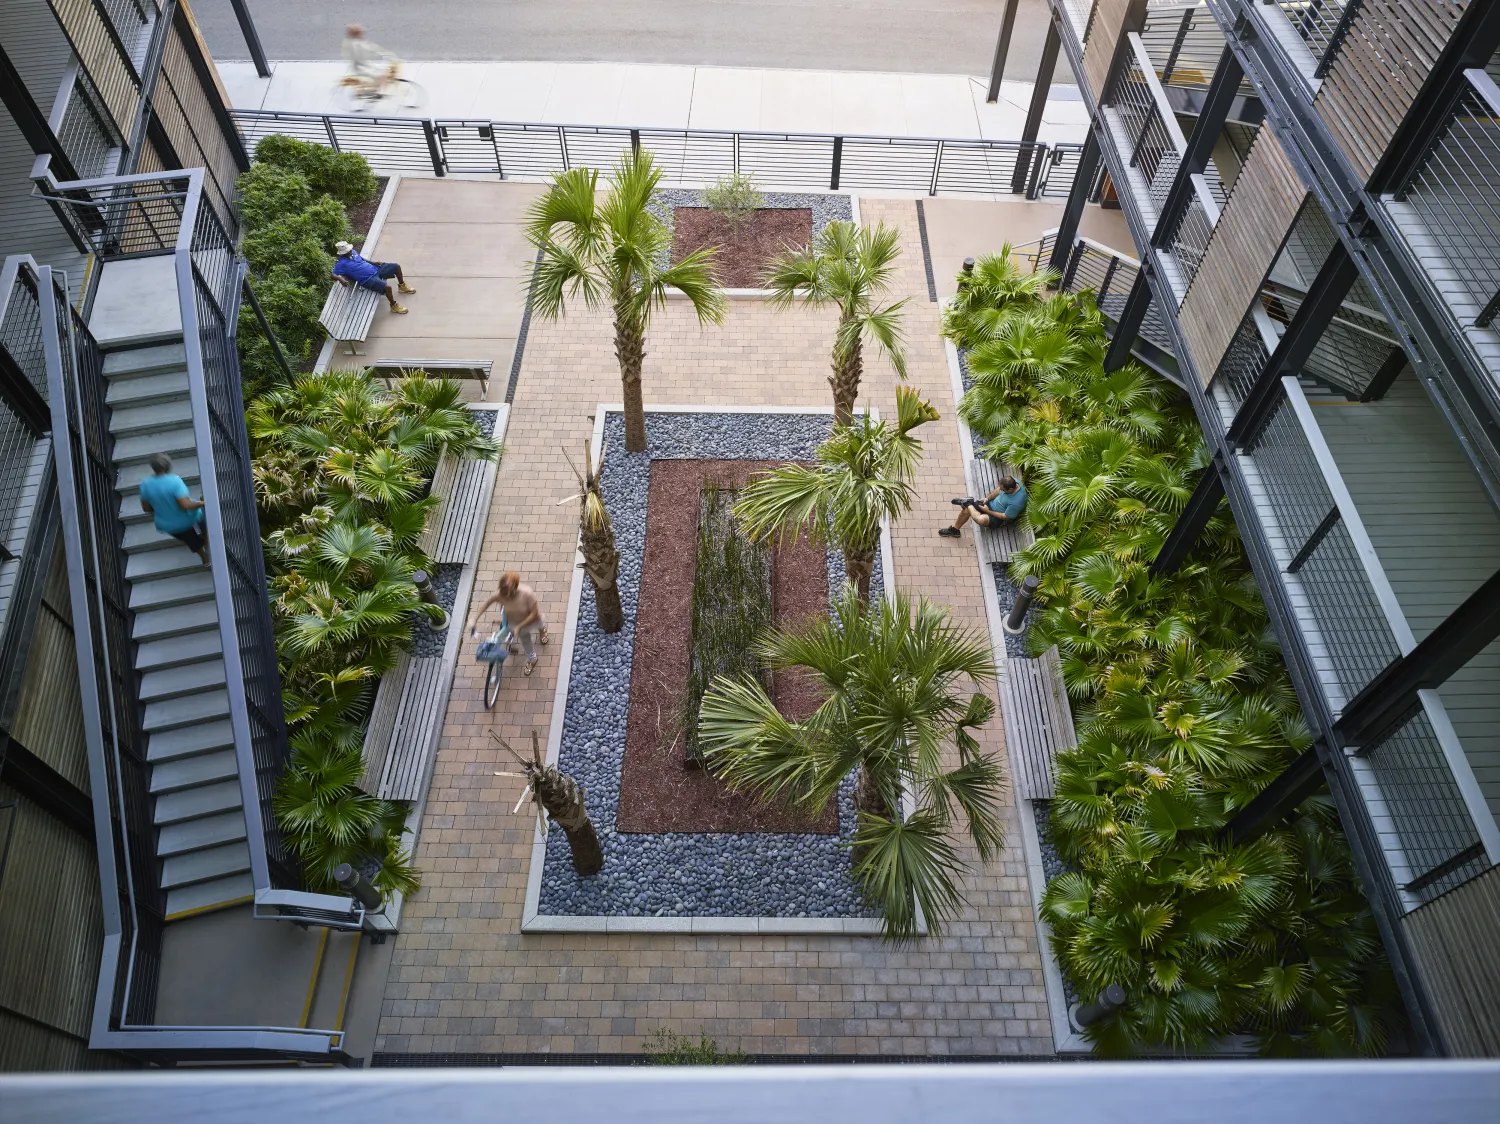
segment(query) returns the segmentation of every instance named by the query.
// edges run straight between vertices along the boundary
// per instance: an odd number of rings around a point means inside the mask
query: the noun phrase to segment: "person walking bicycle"
[[[518,638],[527,658],[523,674],[527,676],[532,674],[538,658],[535,644],[546,645],[551,638],[534,591],[522,583],[520,573],[508,571],[501,575],[497,592],[489,597],[472,616],[469,625],[471,635],[490,607],[498,603],[502,608],[511,630]]]

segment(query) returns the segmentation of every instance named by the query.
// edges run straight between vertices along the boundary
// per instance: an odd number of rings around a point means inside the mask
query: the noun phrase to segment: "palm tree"
[[[648,149],[634,149],[622,155],[613,170],[609,190],[601,202],[597,195],[598,170],[581,168],[558,174],[549,190],[527,209],[527,237],[542,254],[533,279],[532,309],[550,320],[562,315],[570,298],[578,298],[591,310],[607,301],[613,315],[616,355],[622,377],[626,452],[645,452],[645,423],[641,381],[646,335],[652,313],[666,304],[667,290],[674,287],[690,301],[701,323],[721,323],[726,303],[713,269],[713,248],[692,251],[675,264],[669,264],[671,236],[665,224],[648,208],[661,176]]]
[[[612,523],[602,495],[601,477],[605,451],[602,446],[597,465],[591,466],[588,449],[584,446],[584,471],[580,472],[564,451],[564,455],[578,480],[580,508],[580,549],[583,555],[585,571],[595,591],[596,619],[599,628],[606,633],[617,633],[623,628],[624,616],[618,586],[619,554],[616,548]]]
[[[840,312],[832,353],[832,373],[828,379],[833,391],[836,420],[845,425],[852,420],[863,370],[864,338],[871,339],[904,379],[906,373],[900,313],[907,299],[879,308],[875,301],[889,286],[900,251],[898,244],[899,231],[881,224],[873,230],[837,220],[827,224],[804,250],[785,249],[769,264],[764,284],[772,293],[772,306],[787,309],[801,301],[814,308],[834,305]]]
[[[1040,268],[1031,273],[1022,273],[1013,258],[1011,245],[1007,241],[998,252],[979,257],[972,271],[962,271],[958,274],[955,296],[948,301],[943,314],[944,331],[959,348],[969,348],[991,336],[995,327],[1013,310],[1030,308],[1044,299],[1049,288],[1056,283],[1058,275],[1052,269]]]
[[[911,432],[940,415],[913,387],[897,387],[897,416],[894,424],[866,413],[847,425],[836,423],[832,435],[817,449],[815,465],[788,464],[757,477],[742,492],[734,510],[751,539],[793,538],[803,530],[816,542],[829,542],[843,552],[847,576],[856,584],[861,599],[869,599],[871,577],[883,519],[894,518],[910,510],[914,494],[912,483],[923,445]]]
[[[544,763],[537,733],[532,730],[532,757],[528,759],[512,749],[506,741],[491,731],[491,738],[513,756],[523,767],[532,802],[538,808],[538,815],[548,817],[562,827],[569,844],[572,863],[577,874],[584,877],[596,874],[603,866],[604,858],[599,838],[586,809],[583,789],[570,777],[553,765]]]
[[[732,790],[751,792],[766,801],[790,799],[816,812],[825,806],[852,772],[858,774],[853,799],[859,818],[853,841],[854,872],[868,900],[880,907],[889,940],[911,939],[922,916],[933,934],[962,907],[960,883],[964,865],[948,830],[959,823],[983,862],[991,861],[1004,843],[998,807],[1005,784],[1000,764],[981,752],[972,732],[993,717],[991,698],[977,690],[964,700],[956,691],[963,677],[979,682],[994,678],[988,641],[949,624],[946,612],[922,599],[914,605],[903,593],[868,606],[846,587],[831,615],[791,630],[773,630],[758,644],[763,659],[771,669],[805,669],[818,677],[826,700],[809,719],[793,722],[779,713],[757,678],[719,679],[702,702],[698,728],[710,767]],[[944,761],[951,747],[957,752],[957,766]],[[909,796],[915,807],[904,813],[902,800]]]

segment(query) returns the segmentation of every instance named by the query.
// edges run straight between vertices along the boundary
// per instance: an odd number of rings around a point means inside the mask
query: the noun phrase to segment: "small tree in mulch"
[[[752,176],[739,173],[723,177],[705,190],[704,199],[710,210],[723,219],[736,232],[742,230],[749,222],[755,211],[764,206],[765,198],[756,187]]]
[[[567,838],[575,871],[581,876],[595,875],[602,868],[604,860],[599,839],[585,807],[584,791],[576,782],[553,765],[544,764],[537,734],[532,730],[533,755],[528,759],[515,752],[507,742],[491,731],[491,738],[514,757],[523,766],[528,783],[527,790],[540,815],[544,815],[563,828]]]
[[[601,479],[605,448],[602,447],[597,465],[590,466],[588,451],[585,446],[584,471],[580,472],[564,449],[564,455],[577,477],[580,488],[580,549],[585,559],[585,570],[595,591],[596,619],[599,628],[606,633],[617,633],[623,628],[624,616],[618,585],[619,554],[616,549],[612,523],[602,496]]]
[[[900,376],[906,377],[900,313],[907,300],[880,307],[876,301],[890,285],[896,259],[900,256],[899,231],[881,224],[873,229],[841,221],[830,222],[804,250],[787,248],[769,264],[763,286],[772,291],[771,305],[785,309],[803,303],[815,308],[833,305],[840,311],[832,354],[832,373],[828,379],[833,392],[836,420],[845,425],[852,419],[863,371],[863,348],[867,337],[888,357]]]

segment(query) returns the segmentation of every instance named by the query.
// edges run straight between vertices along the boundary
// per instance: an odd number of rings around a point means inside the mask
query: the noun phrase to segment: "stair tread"
[[[194,572],[204,572],[205,568],[199,556],[184,547],[181,551],[155,550],[138,551],[127,556],[125,577],[132,584]]]
[[[250,856],[247,841],[239,841],[184,853],[167,859],[163,862],[161,886],[169,890],[179,887],[223,878],[248,871],[250,867]]]
[[[116,489],[130,498],[128,501],[139,511],[138,493],[140,480],[154,472],[146,461],[141,461],[122,466],[119,470],[116,482]],[[187,455],[174,460],[171,470],[190,485],[200,480],[200,470],[196,455]]]
[[[170,824],[211,815],[241,807],[241,796],[239,780],[223,781],[163,794],[157,797],[153,822],[158,825]]]
[[[233,746],[234,742],[232,725],[226,718],[186,727],[152,733],[148,736],[147,759],[154,765],[159,762],[195,755]]]
[[[170,698],[148,703],[145,708],[143,727],[148,733],[225,717],[229,714],[229,701],[227,691],[216,689],[174,698]]]
[[[240,808],[225,812],[160,827],[157,839],[157,855],[162,858],[247,838],[245,816]]]
[[[222,643],[217,628],[212,628],[193,633],[144,642],[137,646],[136,669],[142,672],[188,663],[222,654]]]
[[[156,433],[145,433],[116,436],[113,452],[113,459],[117,465],[133,462],[144,462],[155,452],[164,452],[175,460],[182,456],[196,454],[196,436],[191,426],[178,425]]]
[[[132,637],[138,641],[185,634],[217,626],[218,622],[216,603],[209,599],[168,608],[149,610],[136,614]]]
[[[144,374],[167,367],[184,365],[186,361],[186,352],[184,343],[178,342],[108,352],[104,359],[103,372],[110,379],[127,378]]]
[[[212,572],[199,561],[197,570],[168,577],[151,578],[132,582],[128,605],[133,611],[140,612],[179,605],[212,597],[214,592]]]
[[[224,687],[226,680],[225,668],[222,659],[213,659],[150,671],[142,676],[139,695],[141,700],[148,703]]]
[[[144,434],[154,434],[177,428],[192,421],[192,410],[190,401],[185,396],[175,400],[153,404],[115,408],[112,412],[109,424],[110,433],[120,436]]]
[[[201,754],[152,763],[150,777],[150,791],[154,794],[171,792],[234,778],[238,775],[237,757],[232,747]]]
[[[207,882],[197,883],[171,890],[167,893],[166,920],[170,921],[180,916],[209,911],[213,909],[238,903],[253,898],[255,890],[251,874],[242,873]]]
[[[178,369],[112,381],[106,391],[106,403],[113,408],[179,399],[187,400],[189,385],[186,370]]]

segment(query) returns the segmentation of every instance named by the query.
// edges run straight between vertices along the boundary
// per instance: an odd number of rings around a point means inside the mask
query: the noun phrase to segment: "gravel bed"
[[[853,221],[853,210],[850,196],[840,194],[827,194],[764,192],[762,207],[766,209],[809,209],[812,213],[812,233],[815,238],[831,221]],[[704,190],[674,188],[657,190],[647,208],[665,223],[670,233],[675,229],[675,207],[707,207]],[[665,253],[670,256],[670,242]]]
[[[1009,577],[1007,564],[1003,563],[992,563],[991,568],[994,574],[997,597],[1002,618],[1008,617],[1018,595],[1018,589]],[[1032,614],[1038,610],[1035,598],[1023,624],[1022,632],[1015,634],[1004,631],[1007,658],[1032,658],[1027,641]]]
[[[1036,825],[1045,880],[1049,883],[1072,868],[1061,857],[1052,841],[1050,820],[1051,801],[1028,801]],[[1067,975],[1064,971],[1061,975],[1065,995],[1070,1006],[1079,1001],[1079,997]]]
[[[469,410],[480,432],[486,437],[493,436],[498,415],[498,411],[490,409],[484,410]]]
[[[444,629],[435,631],[429,627],[427,619],[420,615],[414,616],[412,632],[411,655],[415,658],[440,657],[443,653],[449,629],[453,627],[453,611],[459,580],[463,567],[462,563],[439,563],[430,576],[433,590],[443,608],[449,612],[449,623]]]
[[[635,616],[644,545],[650,462],[654,458],[807,459],[831,429],[831,416],[810,414],[649,414],[647,454],[625,454],[622,416],[611,411],[605,422],[607,449],[603,486],[621,556],[619,584],[627,624],[617,635],[597,630],[592,586],[584,581],[558,764],[585,788],[587,806],[600,837],[606,861],[600,874],[581,880],[573,871],[564,835],[555,830],[548,839],[538,911],[555,915],[873,917],[851,876],[847,847],[855,823],[852,776],[845,781],[838,798],[840,831],[837,835],[777,833],[692,833],[620,834],[615,829],[629,702]],[[841,556],[829,550],[830,589],[838,589],[845,580]]]

